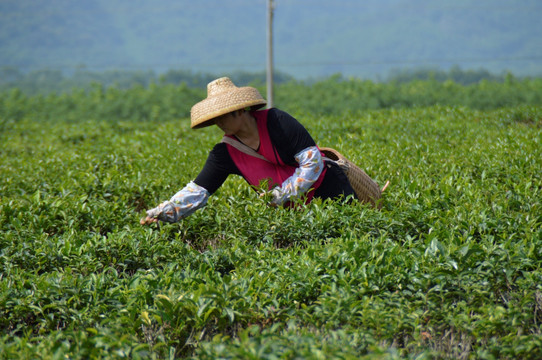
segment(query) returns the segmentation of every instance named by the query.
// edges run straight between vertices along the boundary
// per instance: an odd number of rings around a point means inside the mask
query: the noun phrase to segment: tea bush
[[[143,227],[137,222],[145,210],[166,199],[196,176],[212,146],[221,136],[218,129],[189,130],[185,105],[196,100],[190,89],[160,88],[100,91],[45,97],[25,97],[14,92],[2,100],[0,143],[0,350],[1,358],[269,358],[343,358],[347,359],[450,358],[542,358],[542,125],[542,107],[525,105],[486,110],[457,106],[433,106],[409,109],[394,108],[315,115],[309,108],[292,108],[292,113],[304,123],[321,146],[333,146],[362,167],[381,184],[390,181],[380,212],[358,203],[316,202],[295,209],[270,209],[243,180],[230,177],[205,208],[176,224]]]

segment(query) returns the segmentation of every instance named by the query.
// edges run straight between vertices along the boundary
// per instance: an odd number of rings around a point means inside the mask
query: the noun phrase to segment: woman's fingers
[[[143,225],[147,225],[158,222],[158,219],[147,216],[146,218],[141,218],[140,220],[140,224]]]

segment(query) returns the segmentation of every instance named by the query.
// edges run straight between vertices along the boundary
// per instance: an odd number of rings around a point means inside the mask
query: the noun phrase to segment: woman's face
[[[219,116],[215,120],[215,124],[227,135],[232,135],[236,134],[239,130],[241,125],[241,115],[234,113],[230,113]]]

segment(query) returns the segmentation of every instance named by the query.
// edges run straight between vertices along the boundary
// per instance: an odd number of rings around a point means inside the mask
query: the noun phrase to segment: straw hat
[[[251,87],[236,87],[228,77],[223,77],[210,82],[207,86],[207,98],[194,105],[191,110],[191,128],[195,129],[204,127],[215,124],[213,120],[217,117],[233,111],[243,109],[249,107],[253,109],[257,109],[265,105],[267,102],[255,88]]]

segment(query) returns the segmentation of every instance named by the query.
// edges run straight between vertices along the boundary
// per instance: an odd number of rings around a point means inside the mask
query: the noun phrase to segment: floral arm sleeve
[[[299,163],[299,167],[295,170],[294,174],[284,181],[280,187],[275,187],[271,192],[273,197],[272,204],[281,205],[290,199],[298,196],[309,190],[312,185],[316,182],[323,170],[324,164],[319,149],[315,146],[311,146],[301,151],[295,155],[295,160]]]
[[[157,207],[146,212],[148,216],[162,221],[174,223],[190,215],[197,210],[205,206],[210,195],[206,189],[193,182],[190,182],[181,190],[177,193],[168,201],[162,203]]]

